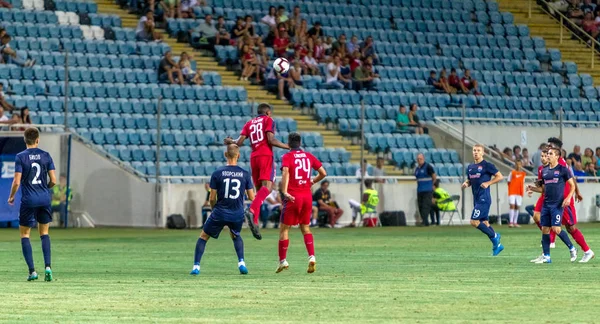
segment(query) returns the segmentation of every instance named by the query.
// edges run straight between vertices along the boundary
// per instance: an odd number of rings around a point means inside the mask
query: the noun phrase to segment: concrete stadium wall
[[[558,126],[549,128],[545,127],[505,126],[473,125],[466,125],[466,135],[471,137],[486,145],[490,145],[494,144],[501,150],[505,147],[511,147],[518,145],[529,148],[531,154],[535,152],[540,144],[547,141],[548,138],[553,136],[558,137],[560,132]],[[563,137],[564,147],[567,152],[571,153],[574,145],[580,145],[583,149],[590,146],[594,151],[596,147],[600,146],[600,142],[598,139],[600,132],[595,128],[565,128],[563,130]],[[525,144],[522,146],[522,132],[525,132]]]
[[[112,226],[155,227],[155,198],[154,191],[155,185],[143,181],[134,175],[124,170],[106,158],[79,141],[73,139],[72,143],[71,166],[71,185],[75,193],[73,201],[72,210],[84,211],[88,212],[98,226]]]
[[[403,210],[406,214],[408,224],[415,225],[415,218],[418,213],[417,206],[416,182],[409,181],[396,184],[380,184],[378,188],[380,195],[380,211],[388,211]],[[168,215],[174,213],[179,213],[186,216],[190,200],[195,206],[197,220],[201,218],[201,209],[206,193],[203,185],[178,185],[169,185],[164,191],[163,202],[164,209],[163,214]],[[584,197],[584,201],[576,205],[579,222],[598,221],[597,211],[595,205],[595,195],[600,193],[600,184],[579,184]],[[339,223],[350,223],[352,214],[348,204],[348,199],[359,200],[359,184],[339,184],[331,183],[330,187],[333,197],[345,212]],[[492,215],[498,214],[498,207],[501,214],[508,213],[508,199],[506,182],[492,187],[492,198],[494,202],[490,211]],[[471,190],[470,188],[465,191],[465,209],[466,213],[464,224],[468,223],[473,204]],[[460,184],[445,184],[444,188],[452,194],[461,194]],[[524,197],[524,206],[535,204],[538,195],[531,197]],[[496,203],[497,191],[500,202]],[[313,189],[317,189],[316,185]]]

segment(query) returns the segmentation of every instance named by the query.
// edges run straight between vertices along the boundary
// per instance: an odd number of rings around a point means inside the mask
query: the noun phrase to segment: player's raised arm
[[[226,145],[236,144],[238,147],[241,147],[246,139],[247,138],[245,135],[241,135],[237,138],[239,139],[234,140],[233,138],[229,137],[225,138],[223,142]]]
[[[268,142],[271,146],[279,147],[280,148],[289,150],[290,149],[289,145],[285,144],[278,140],[272,132],[267,132],[267,136]]]
[[[295,198],[288,193],[289,177],[289,169],[287,166],[283,166],[285,167],[282,167],[282,181],[281,179],[282,185],[282,190],[284,197],[292,202],[293,202]]]

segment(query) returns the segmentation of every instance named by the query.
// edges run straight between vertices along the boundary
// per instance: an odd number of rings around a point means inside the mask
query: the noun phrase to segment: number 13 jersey
[[[273,156],[273,152],[272,147],[269,143],[267,137],[267,132],[275,133],[275,127],[273,119],[266,115],[258,115],[258,116],[248,121],[244,126],[240,134],[246,137],[250,140],[252,149],[251,158],[258,156]]]
[[[22,173],[21,182],[21,205],[27,207],[33,207],[50,206],[51,202],[50,192],[48,186],[48,171],[56,169],[49,153],[37,148],[31,148],[17,154],[15,160],[15,172]]]
[[[245,170],[238,166],[229,166],[229,165],[217,169],[211,176],[210,185],[211,190],[217,191],[217,202],[213,210],[212,215],[220,220],[229,221],[233,222],[243,220],[244,210],[244,203],[246,190],[254,189],[253,188],[249,173]]]

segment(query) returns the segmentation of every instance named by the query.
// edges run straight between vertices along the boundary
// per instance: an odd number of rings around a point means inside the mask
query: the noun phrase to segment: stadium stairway
[[[499,8],[502,11],[507,11],[513,13],[515,24],[525,24],[529,26],[531,35],[541,37],[545,39],[547,48],[557,48],[562,52],[562,61],[572,61],[577,64],[579,73],[588,73],[593,77],[595,85],[600,85],[600,57],[596,53],[595,60],[595,67],[591,68],[591,51],[589,47],[577,40],[571,39],[571,31],[561,25],[558,21],[551,17],[533,0],[532,0],[531,18],[528,18],[528,12],[529,4],[527,0],[498,0]],[[563,38],[562,45],[560,42],[560,34],[562,28]]]
[[[164,42],[170,46],[174,55],[178,56],[182,52],[193,53],[193,58],[196,62],[198,70],[217,72],[221,75],[223,86],[242,86],[247,90],[249,102],[267,102],[273,106],[275,115],[278,117],[291,118],[297,121],[298,129],[301,132],[318,132],[322,135],[325,147],[343,147],[348,151],[352,153],[350,163],[360,163],[360,146],[356,145],[351,145],[350,141],[343,139],[336,130],[327,130],[325,126],[317,124],[312,115],[304,115],[298,110],[294,110],[291,105],[279,99],[273,94],[265,90],[260,86],[251,84],[247,81],[241,81],[237,75],[232,71],[227,70],[225,66],[219,66],[217,61],[212,57],[194,49],[186,43],[178,43],[175,38],[170,38],[168,34],[164,29],[159,29],[163,34]],[[122,9],[112,0],[96,0],[98,7],[98,13],[105,14],[111,14],[119,16],[122,22],[122,27],[135,29],[138,23],[139,17],[133,14],[129,14],[126,10]],[[400,175],[403,173],[391,165],[386,165],[385,170],[387,175]],[[366,151],[364,157],[368,163],[374,165],[377,156]]]

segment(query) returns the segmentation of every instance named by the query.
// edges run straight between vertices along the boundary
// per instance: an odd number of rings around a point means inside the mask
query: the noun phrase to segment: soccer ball
[[[284,58],[278,58],[274,61],[273,65],[273,69],[274,69],[276,73],[281,74],[286,73],[289,69],[290,65],[288,60]]]

